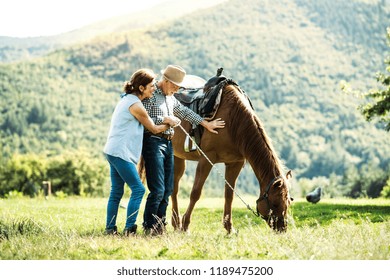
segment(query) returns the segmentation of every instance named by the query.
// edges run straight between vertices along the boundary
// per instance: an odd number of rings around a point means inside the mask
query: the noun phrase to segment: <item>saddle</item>
[[[223,68],[219,68],[217,71],[217,75],[211,78],[201,86],[201,78],[197,77],[198,81],[196,86],[182,88],[175,94],[175,98],[180,101],[184,105],[207,120],[212,120],[217,112],[220,104],[222,91],[226,85],[235,85],[248,99],[253,109],[253,107],[248,97],[246,94],[238,85],[235,81],[228,79],[222,75]],[[204,129],[202,126],[198,126],[194,125],[190,131],[189,134],[193,141],[199,146]],[[184,145],[185,152],[196,151],[196,145],[192,145],[187,136]],[[203,93],[198,91],[203,88]],[[187,75],[191,78],[196,76]]]
[[[199,90],[203,88],[204,82],[202,87],[196,88],[180,88],[178,92],[174,94],[175,98],[183,105],[189,108],[196,113],[202,116],[199,111],[199,105],[200,101],[204,98],[204,93]],[[189,132],[190,137],[192,138],[192,142],[187,135],[184,144],[184,148],[185,152],[189,152],[197,150],[195,143],[200,146],[200,141],[203,130],[202,126],[193,125]]]

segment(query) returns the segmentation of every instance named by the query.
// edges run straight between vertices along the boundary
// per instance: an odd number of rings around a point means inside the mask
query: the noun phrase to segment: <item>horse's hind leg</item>
[[[239,174],[242,169],[244,162],[239,161],[241,162],[231,163],[226,163],[225,166],[225,177],[226,181],[230,184],[230,186],[225,183],[225,201],[223,219],[223,224],[229,235],[231,233],[233,229],[232,214],[232,204],[234,196],[234,193],[231,187],[233,187],[234,188]]]
[[[185,169],[185,160],[175,157],[174,158],[174,188],[173,192],[171,196],[172,206],[172,214],[171,223],[174,229],[180,229],[181,227],[180,215],[179,211],[178,202],[179,182],[184,173]]]
[[[197,201],[199,200],[205,181],[209,174],[212,167],[210,163],[206,160],[203,158],[199,160],[196,171],[193,188],[192,188],[191,192],[189,205],[182,219],[182,229],[183,231],[187,231],[190,223],[192,212]]]

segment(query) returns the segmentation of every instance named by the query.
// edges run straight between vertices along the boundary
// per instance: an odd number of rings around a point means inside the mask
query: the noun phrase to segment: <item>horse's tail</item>
[[[145,184],[146,180],[146,176],[145,163],[143,156],[141,156],[140,160],[137,166],[139,176],[143,184]]]

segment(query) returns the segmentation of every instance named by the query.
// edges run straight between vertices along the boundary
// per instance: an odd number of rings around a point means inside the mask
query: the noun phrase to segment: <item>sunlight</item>
[[[140,1],[120,0],[85,0],[81,1],[75,0],[58,1],[40,0],[33,1],[25,0],[13,0],[3,4],[0,13],[0,36],[25,37],[48,36],[55,35],[73,30],[92,23],[98,21],[112,17],[127,14],[138,12],[168,0],[144,0]]]

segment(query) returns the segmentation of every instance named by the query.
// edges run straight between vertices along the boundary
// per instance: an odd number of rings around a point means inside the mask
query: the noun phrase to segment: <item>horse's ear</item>
[[[292,177],[292,172],[290,169],[286,174],[286,179],[291,179]]]

